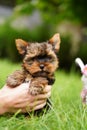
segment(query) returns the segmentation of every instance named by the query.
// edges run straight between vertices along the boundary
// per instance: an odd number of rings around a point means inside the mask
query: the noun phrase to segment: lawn
[[[7,114],[0,117],[0,130],[39,130],[87,130],[87,110],[86,106],[85,109],[82,105],[80,97],[80,93],[82,88],[82,84],[80,78],[80,77],[77,73],[73,72],[72,72],[68,74],[63,71],[58,70],[55,74],[56,80],[56,81],[52,88],[52,97],[51,95],[52,100],[52,104],[53,104],[51,109],[48,113],[43,115],[43,116],[38,117],[34,117],[32,114],[30,118],[29,117],[25,118],[25,116],[21,114],[22,115],[18,115],[16,112],[14,115]],[[15,70],[21,67],[20,66],[19,64],[13,64],[10,62],[6,60],[0,60],[0,87],[2,87],[5,83],[5,82],[7,75],[11,73]]]

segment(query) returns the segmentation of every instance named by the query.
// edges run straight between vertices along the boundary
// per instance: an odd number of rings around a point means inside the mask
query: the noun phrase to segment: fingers
[[[45,100],[37,100],[31,103],[29,101],[17,104],[16,103],[14,107],[19,109],[19,108],[23,109],[21,108],[28,108],[30,110],[36,106],[41,104],[47,101]]]
[[[51,92],[51,87],[53,86],[47,85],[43,91],[45,93],[49,92],[50,90]]]
[[[46,104],[46,102],[44,102],[44,103],[39,105],[34,108],[34,110],[38,110],[43,108]]]
[[[37,95],[36,98],[38,100],[46,99],[50,97],[51,95],[51,91],[48,92],[48,93]]]
[[[46,105],[46,101],[44,102],[43,102],[31,108],[26,107],[28,108],[22,108],[21,111],[22,112],[24,113],[33,111],[41,109]]]
[[[21,113],[24,113],[34,111],[40,109],[42,109],[46,104],[46,100],[41,100],[43,101],[38,101],[32,104],[30,104],[30,106],[25,107],[25,105],[23,108],[23,105],[20,109],[20,107],[18,108],[13,109],[15,110],[11,110],[12,113],[13,111],[13,113],[18,111],[19,109]],[[28,105],[29,105],[29,104],[28,104]]]

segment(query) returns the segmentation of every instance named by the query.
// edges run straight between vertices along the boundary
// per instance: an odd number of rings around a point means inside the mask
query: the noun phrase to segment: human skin
[[[0,115],[4,114],[5,113],[14,113],[18,111],[19,109],[21,113],[24,113],[29,112],[35,110],[37,110],[43,108],[46,104],[47,98],[49,98],[51,94],[51,86],[47,85],[49,86],[46,86],[42,94],[36,95],[35,96],[30,94],[28,90],[29,90],[29,85],[28,83],[24,83],[18,86],[19,87],[11,88],[6,85],[1,89],[0,90]]]

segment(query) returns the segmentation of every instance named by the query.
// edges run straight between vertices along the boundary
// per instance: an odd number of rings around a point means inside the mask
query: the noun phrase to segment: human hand
[[[25,113],[33,110],[37,110],[43,108],[46,104],[47,98],[49,98],[51,94],[51,86],[46,86],[43,92],[43,94],[32,96],[34,95],[29,94],[28,89],[29,91],[29,85],[28,83],[24,83],[19,86],[14,88],[11,88],[6,85],[0,90],[0,114],[6,113],[7,112],[14,113],[19,110],[21,110],[22,113]]]

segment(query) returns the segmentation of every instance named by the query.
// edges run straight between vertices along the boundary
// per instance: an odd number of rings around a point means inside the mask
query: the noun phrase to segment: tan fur
[[[54,77],[54,73],[58,66],[58,61],[56,53],[59,51],[60,45],[60,38],[59,34],[55,34],[49,41],[41,43],[29,43],[21,39],[17,39],[16,41],[16,45],[18,52],[24,56],[22,65],[22,69],[14,72],[14,73],[9,76],[8,75],[7,81],[7,85],[11,87],[15,87],[19,85],[24,82],[29,82],[30,80],[29,92],[34,95],[36,95],[43,92],[44,87],[48,84],[53,84],[55,78]]]

